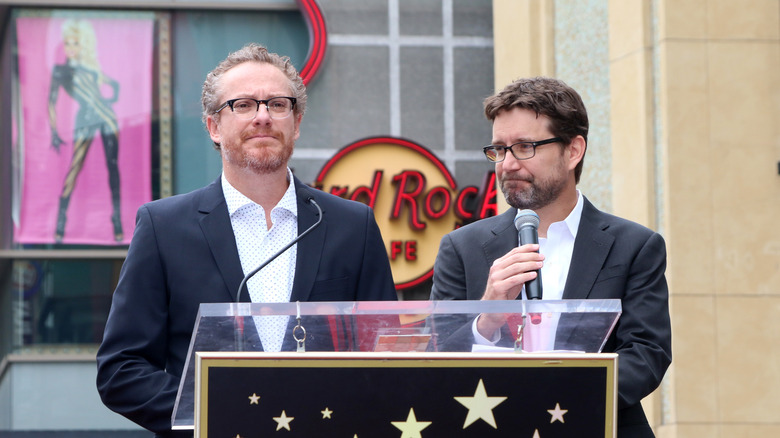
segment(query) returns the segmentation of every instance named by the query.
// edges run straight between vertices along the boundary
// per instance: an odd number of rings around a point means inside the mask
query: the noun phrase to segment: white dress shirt
[[[543,295],[543,300],[561,300],[567,279],[572,257],[574,244],[581,218],[584,201],[581,192],[577,190],[578,199],[574,208],[563,221],[552,223],[549,227],[545,238],[539,237],[540,252],[545,258],[541,271]],[[541,323],[535,325],[528,321],[524,330],[524,341],[523,350],[528,351],[546,351],[554,349],[555,332],[557,327],[557,315],[543,314]],[[498,332],[493,339],[488,340],[477,332],[475,319],[472,329],[477,344],[488,345],[497,343],[500,338]],[[524,287],[522,291],[522,299],[527,299]]]
[[[539,237],[540,253],[545,256],[542,272],[543,300],[561,300],[566,282],[572,257],[574,244],[582,214],[583,204],[583,198],[578,189],[578,199],[573,211],[562,221],[553,223],[549,226],[546,238]],[[523,297],[526,298],[525,293],[523,289]]]
[[[244,275],[258,267],[297,236],[297,204],[292,172],[287,168],[289,186],[281,199],[271,211],[272,226],[269,230],[264,209],[234,188],[222,174],[222,186]],[[253,276],[246,284],[252,302],[266,303],[289,302],[295,274],[297,249],[297,243],[283,253]],[[264,351],[276,352],[281,350],[288,320],[287,316],[259,316],[254,318]]]

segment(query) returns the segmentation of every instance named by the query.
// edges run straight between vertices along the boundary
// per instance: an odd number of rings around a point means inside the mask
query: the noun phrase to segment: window
[[[205,185],[220,176],[221,162],[201,123],[200,89],[206,74],[229,52],[250,41],[260,41],[271,50],[289,55],[296,65],[304,63],[309,44],[306,23],[292,1],[280,10],[184,10],[104,10],[7,7],[0,10],[5,22],[0,63],[4,80],[0,95],[0,187],[0,319],[3,333],[10,333],[0,344],[0,357],[11,352],[78,352],[97,348],[132,232],[137,208],[145,202]]]

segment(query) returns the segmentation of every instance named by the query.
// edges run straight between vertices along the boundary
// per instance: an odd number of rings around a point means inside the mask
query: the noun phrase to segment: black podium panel
[[[275,436],[298,437],[529,437],[613,437],[615,429],[617,354],[553,354],[447,353],[306,353],[198,353],[195,427],[196,437],[256,437]]]

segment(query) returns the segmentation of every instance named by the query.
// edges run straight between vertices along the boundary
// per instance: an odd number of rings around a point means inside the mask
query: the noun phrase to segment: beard
[[[508,204],[520,210],[526,209],[537,210],[547,206],[554,202],[561,194],[565,189],[567,184],[566,173],[562,166],[556,166],[552,175],[545,179],[539,179],[532,176],[508,175],[505,172],[501,177],[500,182],[502,191]]]
[[[293,147],[290,145],[286,145],[280,150],[271,149],[270,147],[264,147],[258,150],[253,150],[252,153],[248,152],[240,146],[236,146],[222,145],[221,149],[224,160],[239,169],[247,170],[259,174],[271,173],[278,170],[287,164],[293,152]]]

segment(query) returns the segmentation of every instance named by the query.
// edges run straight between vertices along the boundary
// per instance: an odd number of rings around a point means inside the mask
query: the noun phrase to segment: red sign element
[[[439,242],[444,234],[468,222],[497,214],[495,176],[493,171],[487,172],[481,188],[470,186],[459,189],[453,177],[442,161],[426,148],[409,140],[391,137],[373,137],[360,140],[343,148],[325,164],[314,182],[315,187],[340,197],[364,203],[373,209],[386,244],[397,289],[405,289],[418,285],[430,278]]]
[[[321,68],[327,48],[327,30],[322,12],[315,0],[296,0],[309,30],[309,49],[304,66],[300,70],[300,75],[304,83],[308,85]]]

